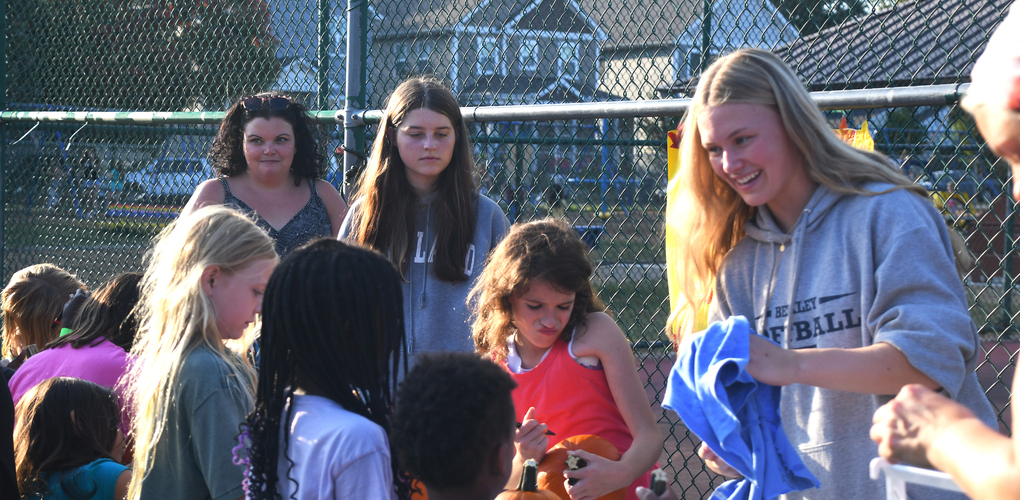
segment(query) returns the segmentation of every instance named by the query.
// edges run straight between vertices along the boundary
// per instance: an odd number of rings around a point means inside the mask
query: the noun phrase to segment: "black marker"
[[[546,435],[553,436],[556,434],[549,430],[546,430],[544,434]],[[522,423],[517,421],[516,426],[519,429],[522,425]]]

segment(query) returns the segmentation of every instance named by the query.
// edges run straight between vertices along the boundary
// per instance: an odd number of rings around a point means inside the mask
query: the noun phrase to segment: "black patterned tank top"
[[[224,205],[230,206],[246,214],[254,217],[257,225],[268,233],[275,243],[276,252],[281,258],[305,243],[315,238],[325,236],[332,236],[332,227],[326,207],[317,193],[314,180],[308,180],[311,191],[311,196],[307,204],[279,230],[274,228],[253,209],[244,202],[232,194],[225,177],[219,178],[224,190]]]

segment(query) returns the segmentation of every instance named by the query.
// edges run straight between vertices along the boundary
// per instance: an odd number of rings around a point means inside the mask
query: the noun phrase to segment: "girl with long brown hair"
[[[386,255],[397,268],[403,280],[405,323],[410,354],[429,351],[472,351],[468,309],[465,303],[469,291],[482,271],[488,253],[503,237],[510,223],[497,204],[478,192],[473,175],[474,164],[467,128],[455,97],[441,82],[432,78],[414,78],[404,81],[390,96],[384,118],[380,124],[367,169],[358,183],[354,202],[340,230],[340,238],[368,246]]]

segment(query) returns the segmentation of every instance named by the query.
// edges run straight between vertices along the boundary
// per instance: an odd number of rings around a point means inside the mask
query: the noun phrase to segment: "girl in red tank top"
[[[513,226],[504,240],[494,250],[469,299],[474,313],[473,336],[476,349],[504,367],[519,385],[513,392],[518,421],[522,422],[515,439],[517,451],[509,487],[517,484],[524,461],[532,458],[540,462],[548,449],[564,438],[582,434],[596,434],[608,440],[624,454],[619,461],[610,461],[581,450],[572,453],[588,461],[587,467],[565,474],[579,481],[565,487],[573,500],[594,499],[625,487],[629,498],[635,498],[634,489],[640,485],[648,486],[647,473],[661,452],[662,438],[638,375],[629,342],[594,292],[590,279],[593,269],[587,250],[575,230],[563,222],[550,219]],[[550,438],[545,434],[549,428],[556,434]]]

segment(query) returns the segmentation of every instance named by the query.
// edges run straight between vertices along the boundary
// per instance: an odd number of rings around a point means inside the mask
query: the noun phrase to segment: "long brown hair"
[[[490,355],[494,361],[504,360],[507,354],[507,339],[515,330],[510,299],[525,294],[534,280],[543,280],[564,293],[575,292],[575,298],[571,315],[561,334],[561,340],[568,341],[572,338],[574,327],[582,323],[589,313],[605,310],[605,306],[595,293],[590,281],[594,267],[588,256],[588,250],[576,231],[563,221],[550,218],[543,220],[514,225],[505,238],[493,251],[469,298],[473,319],[472,334],[477,352]]]
[[[46,498],[47,482],[43,475],[80,467],[102,458],[113,459],[111,453],[116,441],[121,416],[116,397],[111,390],[88,381],[66,377],[46,379],[28,391],[18,405],[14,437],[16,469],[19,487],[24,498],[31,498],[35,495]],[[74,480],[60,481],[65,491],[78,489],[82,497],[92,497],[88,492],[80,491],[81,486]]]
[[[69,344],[75,349],[98,345],[104,338],[128,352],[132,348],[137,329],[137,319],[133,313],[140,296],[140,284],[143,274],[138,272],[128,272],[119,274],[101,286],[82,304],[73,324],[73,333],[57,339],[46,346],[47,349]]]
[[[415,237],[415,206],[420,200],[407,179],[406,168],[397,149],[395,131],[410,111],[424,108],[445,115],[451,121],[456,138],[452,159],[437,181],[434,216],[436,236],[432,270],[439,279],[449,282],[465,282],[464,269],[469,245],[473,239],[477,216],[476,209],[477,191],[473,175],[474,165],[467,128],[454,94],[437,79],[426,77],[410,78],[400,84],[389,98],[385,115],[379,126],[367,169],[358,182],[355,196],[362,204],[352,222],[352,240],[386,254],[403,276],[411,259]]]

